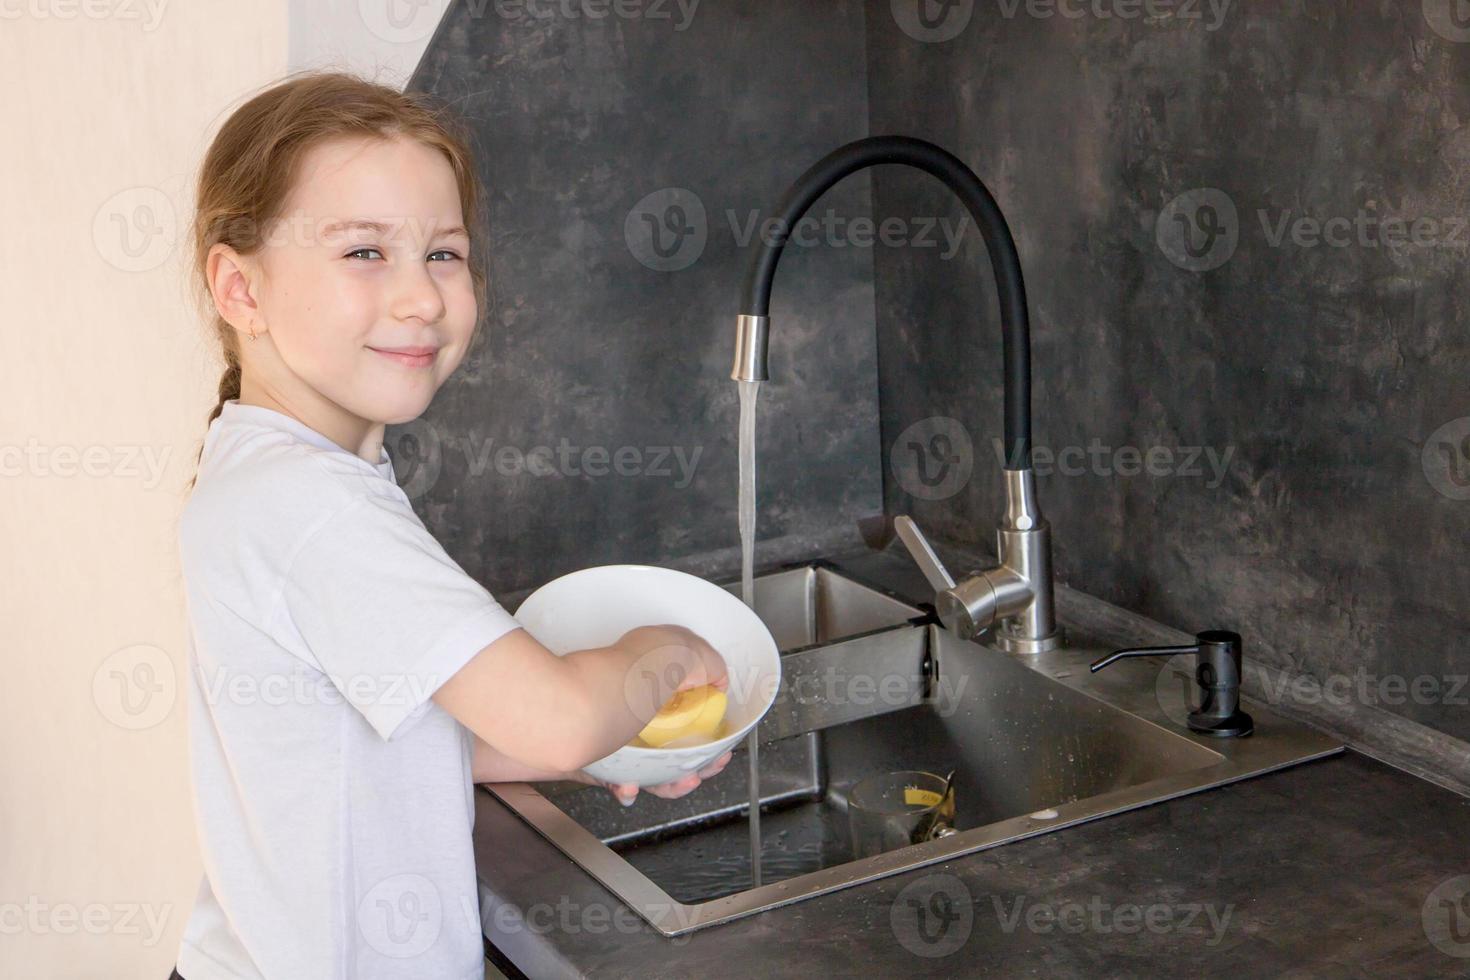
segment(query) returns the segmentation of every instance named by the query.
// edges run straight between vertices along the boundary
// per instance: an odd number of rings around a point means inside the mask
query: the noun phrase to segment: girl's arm
[[[625,745],[642,730],[677,689],[711,683],[725,690],[729,682],[723,658],[704,640],[683,627],[660,625],[631,629],[611,646],[575,651],[559,657],[536,641],[524,628],[513,629],[480,651],[433,693],[432,699],[465,727],[505,755],[541,772],[573,772]]]
[[[583,771],[564,772],[534,768],[519,762],[499,752],[483,740],[471,733],[475,741],[472,759],[472,782],[477,783],[510,782],[529,782],[567,780],[592,785],[602,785],[625,805],[631,805],[640,789],[636,784],[610,784],[597,779]],[[723,770],[732,757],[732,752],[727,752],[697,773],[689,774],[670,782],[647,788],[650,793],[663,798],[674,799],[687,794],[700,785],[703,779],[711,778]]]
[[[541,769],[523,764],[496,750],[477,735],[471,733],[474,740],[472,760],[472,781],[476,783],[507,782],[530,782],[560,780],[570,780],[590,784],[594,782],[591,777],[580,771],[566,772],[547,769]]]

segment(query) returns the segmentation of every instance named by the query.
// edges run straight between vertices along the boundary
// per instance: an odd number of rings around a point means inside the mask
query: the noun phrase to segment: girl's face
[[[315,147],[305,158],[282,218],[267,232],[265,247],[255,254],[254,298],[258,340],[241,342],[247,382],[254,377],[254,396],[242,389],[242,400],[272,403],[375,463],[384,425],[410,421],[423,413],[437,390],[459,365],[473,336],[477,311],[468,263],[469,245],[453,170],[438,152],[409,139],[335,140]]]

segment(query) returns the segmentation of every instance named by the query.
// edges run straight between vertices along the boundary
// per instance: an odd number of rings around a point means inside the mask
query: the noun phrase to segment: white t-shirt
[[[184,980],[378,980],[384,978],[482,980],[484,956],[471,836],[474,808],[470,763],[474,736],[429,697],[479,651],[520,624],[449,556],[417,517],[395,477],[388,455],[372,465],[286,414],[230,400],[207,432],[197,483],[179,521],[179,544],[190,627],[188,701],[193,797],[205,872],[176,960]]]

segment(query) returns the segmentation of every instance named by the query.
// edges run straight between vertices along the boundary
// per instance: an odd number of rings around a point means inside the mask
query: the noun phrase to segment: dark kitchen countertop
[[[537,979],[567,976],[663,978],[834,977],[1081,976],[1269,976],[1273,977],[1470,976],[1470,878],[1470,800],[1351,751],[1344,754],[934,864],[678,937],[664,938],[482,787],[476,790],[475,844],[482,922],[495,959]],[[863,578],[921,602],[931,595],[913,564],[892,548],[833,560]],[[955,572],[990,562],[938,547]],[[922,896],[928,940],[916,930],[912,899]]]

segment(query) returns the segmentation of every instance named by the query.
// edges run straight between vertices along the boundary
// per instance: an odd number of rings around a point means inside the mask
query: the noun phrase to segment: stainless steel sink
[[[815,644],[824,644],[876,630],[902,625],[926,616],[925,612],[874,587],[855,582],[820,561],[756,577],[754,581],[754,609],[771,632],[780,651],[784,653]],[[738,598],[742,597],[742,583],[735,581],[722,586]]]
[[[761,723],[762,886],[751,888],[747,818],[749,792],[743,745],[722,774],[678,801],[643,794],[633,808],[619,807],[604,790],[572,783],[490,784],[493,793],[665,935],[673,936],[935,862],[1211,787],[1339,751],[1341,746],[1252,702],[1257,731],[1249,738],[1216,740],[1191,733],[1168,719],[1182,716],[1183,686],[1157,683],[1162,662],[1144,657],[1093,676],[1086,665],[1107,649],[1086,642],[1024,659],[985,643],[960,640],[921,609],[816,562],[756,578],[755,610],[770,627],[783,654],[783,683],[776,703]],[[945,772],[956,769],[956,834],[855,861],[847,828],[847,794],[856,780],[899,768]]]

